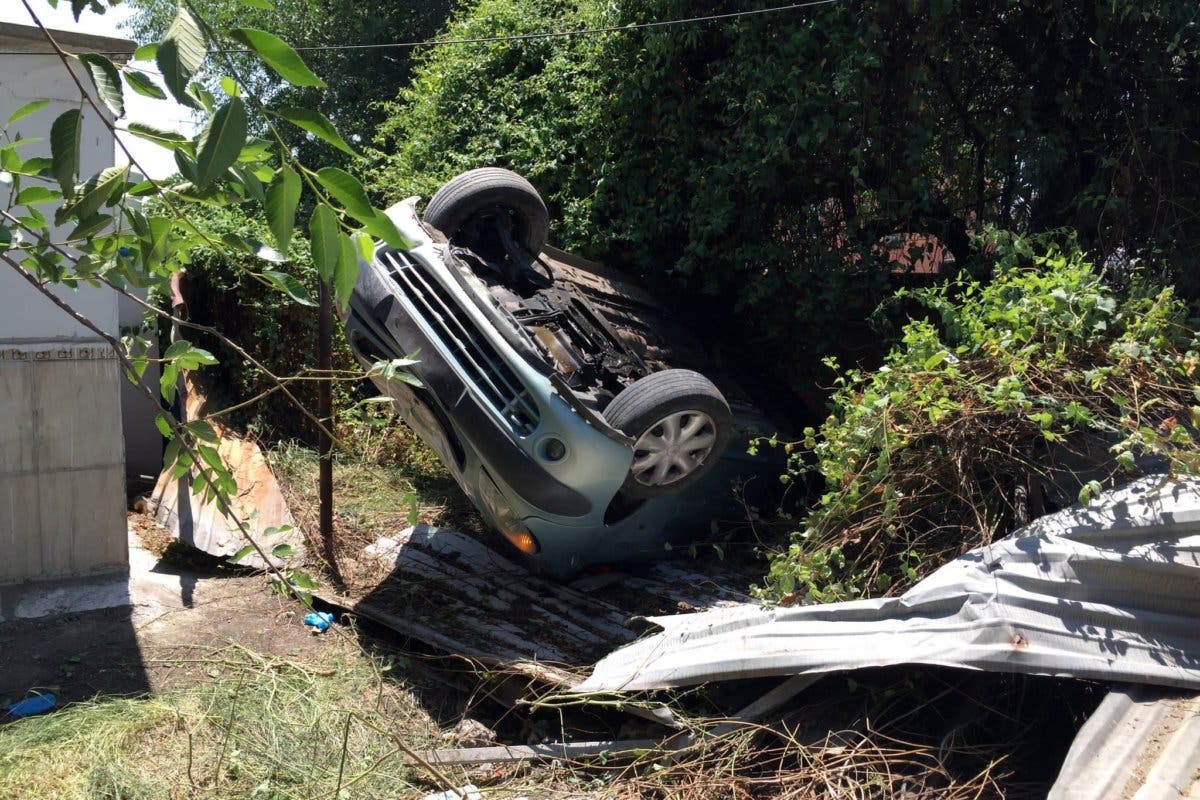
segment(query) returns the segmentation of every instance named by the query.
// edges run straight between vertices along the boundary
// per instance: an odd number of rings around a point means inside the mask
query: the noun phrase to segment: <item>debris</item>
[[[693,730],[671,740],[670,747],[677,752],[667,760],[673,763],[681,751],[691,746],[701,739],[716,738],[727,735],[737,730],[740,726],[757,721],[768,715],[781,709],[798,694],[821,679],[821,675],[794,675],[781,683],[719,724],[708,730]]]
[[[27,717],[45,713],[55,708],[57,700],[53,693],[45,693],[32,696],[7,707],[7,714],[13,718]]]
[[[434,647],[560,687],[576,684],[581,678],[570,669],[588,666],[616,646],[636,639],[639,632],[629,619],[674,609],[681,600],[698,609],[750,599],[732,587],[744,587],[746,579],[723,568],[701,572],[664,562],[653,566],[642,576],[624,576],[619,585],[593,586],[589,594],[533,574],[474,537],[448,529],[418,525],[364,547],[362,559],[374,561],[387,569],[385,580],[349,598],[318,590],[320,598]]]
[[[305,556],[305,547],[303,538],[261,449],[255,441],[237,435],[218,422],[209,421],[219,440],[216,447],[222,461],[230,469],[240,491],[232,500],[233,511],[239,519],[248,525],[250,534],[269,551],[282,544],[288,544],[288,557],[271,555],[272,562],[282,563],[285,558],[300,562]],[[149,501],[157,521],[181,541],[213,556],[230,557],[243,551],[247,541],[237,523],[220,512],[214,497],[193,490],[191,473],[176,478],[171,464],[159,476]],[[203,420],[209,405],[203,389],[190,375],[184,382],[183,399],[186,420]],[[258,552],[243,553],[238,565],[261,569],[266,566]]]
[[[918,663],[975,669],[1200,688],[1200,635],[1194,598],[1200,595],[1200,479],[1169,480],[1164,476],[1151,476],[1092,501],[1037,520],[1008,538],[974,550],[950,562],[899,597],[785,608],[744,605],[694,614],[651,618],[662,630],[605,657],[575,692],[629,691],[683,686],[718,680],[792,674],[814,675],[863,667]]]
[[[327,630],[332,623],[334,618],[332,613],[326,612],[312,612],[305,615],[302,621],[304,625],[314,628],[314,633],[322,633]]]
[[[483,747],[493,745],[497,738],[496,732],[477,720],[467,717],[462,719],[446,737],[460,747]]]
[[[420,800],[482,800],[482,795],[476,786],[472,784],[467,784],[461,787],[443,792],[435,793],[424,796]]]
[[[533,760],[572,759],[587,757],[604,756],[610,759],[625,755],[633,755],[660,747],[661,743],[655,740],[611,740],[603,741],[564,743],[549,743],[525,746],[499,746],[429,750],[421,754],[421,758],[431,764],[466,765],[489,763],[506,763]]]

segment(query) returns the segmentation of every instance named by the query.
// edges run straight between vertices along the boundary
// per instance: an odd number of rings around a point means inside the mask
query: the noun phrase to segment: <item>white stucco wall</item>
[[[71,319],[8,266],[0,262],[0,553],[0,585],[126,570],[125,467],[120,385],[126,383],[112,349],[83,325]],[[21,156],[49,155],[49,130],[54,119],[66,109],[80,106],[79,89],[58,57],[52,54],[0,55],[0,123],[32,99],[52,99],[51,104],[17,123],[8,131],[13,137],[42,139],[21,151]],[[108,334],[119,334],[118,294],[106,288],[61,289],[59,296]],[[115,162],[113,140],[99,114],[85,103],[80,172],[84,179]],[[49,219],[54,207],[38,207]]]
[[[80,106],[79,90],[56,55],[24,53],[16,55],[0,55],[0,122],[6,121],[14,111],[34,99],[51,99],[52,103],[15,124],[9,133],[14,138],[38,138],[42,140],[21,149],[22,157],[49,156],[49,129],[55,118],[66,110]],[[0,270],[0,341],[35,341],[94,338],[94,334],[70,319],[49,300],[41,296],[9,268]],[[114,164],[114,144],[104,122],[88,104],[84,104],[80,174],[87,177]],[[59,293],[69,304],[108,333],[116,335],[118,328],[117,294],[108,288],[81,287],[78,291],[64,290]],[[81,75],[83,85],[89,86],[88,79]],[[47,213],[48,206],[41,206],[43,213]],[[58,229],[63,235],[69,231]]]

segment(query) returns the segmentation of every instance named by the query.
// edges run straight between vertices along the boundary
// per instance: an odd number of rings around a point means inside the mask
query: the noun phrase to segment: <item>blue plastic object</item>
[[[303,624],[311,627],[315,629],[319,632],[323,632],[329,628],[333,621],[333,614],[326,612],[314,612],[306,615],[303,619]]]
[[[50,711],[56,706],[56,698],[54,694],[48,693],[33,696],[7,707],[8,714],[15,718],[32,716]]]

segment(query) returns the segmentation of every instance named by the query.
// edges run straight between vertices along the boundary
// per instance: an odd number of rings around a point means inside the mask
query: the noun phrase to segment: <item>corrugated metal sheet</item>
[[[1200,798],[1200,695],[1185,694],[1157,687],[1135,686],[1111,691],[1079,732],[1065,760],[1058,778],[1048,796],[1048,800],[1175,800]]]
[[[1075,507],[1037,520],[1012,537],[972,551],[946,565],[900,597],[791,608],[765,608],[752,604],[689,615],[651,618],[664,631],[642,639],[605,657],[578,690],[583,692],[655,689],[754,676],[825,673],[863,667],[912,663],[1200,688],[1200,626],[1197,622],[1200,593],[1200,481],[1168,481],[1160,475],[1107,494],[1086,507]]]

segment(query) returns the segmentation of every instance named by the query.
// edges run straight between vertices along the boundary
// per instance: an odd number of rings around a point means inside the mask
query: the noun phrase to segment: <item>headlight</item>
[[[480,482],[481,500],[499,531],[512,545],[522,552],[531,555],[540,551],[540,547],[536,539],[524,524],[521,519],[505,500],[494,482],[484,473]]]

